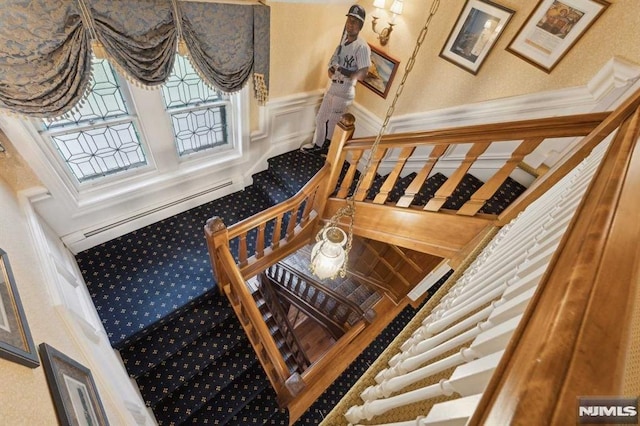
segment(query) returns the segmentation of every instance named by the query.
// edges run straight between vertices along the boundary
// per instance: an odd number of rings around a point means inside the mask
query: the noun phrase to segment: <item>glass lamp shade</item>
[[[347,235],[343,230],[337,227],[330,227],[322,231],[320,242],[319,240],[312,249],[311,256],[311,270],[319,279],[335,278],[340,271],[346,259],[346,255],[344,247],[347,240]]]
[[[386,0],[374,0],[373,5],[374,8],[382,9],[386,8],[385,7]]]
[[[403,11],[403,0],[394,0],[390,8],[390,12],[396,16],[401,15]]]

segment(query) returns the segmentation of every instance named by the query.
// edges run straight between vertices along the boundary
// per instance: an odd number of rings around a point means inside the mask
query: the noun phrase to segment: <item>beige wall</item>
[[[587,83],[612,56],[618,56],[628,61],[640,64],[640,44],[638,40],[640,24],[640,2],[636,0],[612,0],[610,6],[549,75],[505,50],[538,1],[499,0],[498,3],[515,11],[512,19],[476,76],[442,59],[438,56],[466,0],[442,0],[395,112],[395,116],[426,111],[486,100],[583,85]],[[340,35],[348,5],[305,5],[282,3],[271,3],[272,40],[271,47],[271,99],[322,88],[325,83],[324,66]],[[428,15],[432,0],[405,0],[405,13],[399,18],[389,43],[383,50],[402,62],[389,96],[385,100],[359,85],[356,102],[380,117],[384,116],[392,99],[418,35]],[[371,0],[360,1],[368,13],[366,24],[361,34],[370,43],[381,47],[370,27]]]
[[[35,345],[45,342],[86,366],[87,364],[80,349],[67,330],[65,323],[51,304],[45,281],[48,277],[43,276],[38,266],[38,259],[29,241],[29,229],[13,189],[0,177],[0,204],[2,208],[0,216],[0,248],[6,251]],[[56,415],[42,365],[33,369],[0,358],[0,370],[2,377],[2,384],[0,388],[0,425],[57,425]],[[106,411],[113,414],[119,412],[103,397]],[[112,421],[123,421],[112,417]]]

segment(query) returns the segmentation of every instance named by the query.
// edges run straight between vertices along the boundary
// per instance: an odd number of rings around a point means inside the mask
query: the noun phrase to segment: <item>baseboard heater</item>
[[[141,218],[160,211],[180,204],[218,190],[232,185],[233,181],[227,181],[227,182],[180,199],[146,211],[140,213],[110,224],[85,233],[84,234],[85,238],[89,238],[98,234],[122,225],[139,219]]]

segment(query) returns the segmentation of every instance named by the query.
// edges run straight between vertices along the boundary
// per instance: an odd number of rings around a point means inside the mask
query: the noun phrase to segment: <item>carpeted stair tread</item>
[[[219,324],[194,342],[177,352],[137,379],[138,386],[145,400],[151,402],[157,401],[172,390],[178,387],[186,380],[210,364],[219,357],[226,353],[230,348],[247,338],[236,317],[232,316],[224,322]]]
[[[485,204],[480,210],[481,213],[494,214],[499,214],[520,195],[527,189],[518,182],[508,176],[507,179],[501,185],[496,192]]]
[[[227,300],[219,296],[205,298],[193,305],[190,309],[183,312],[171,321],[164,324],[126,348],[120,350],[120,354],[129,373],[134,378],[138,377],[195,340],[213,327],[218,323],[226,321],[233,313]]]
[[[229,425],[252,425],[277,424],[283,426],[288,425],[288,422],[284,423],[269,423],[269,419],[284,421],[288,420],[288,416],[286,410],[278,409],[277,397],[274,391],[269,386],[261,392],[248,404],[239,412],[230,419]]]
[[[177,388],[168,393],[165,398],[155,404],[154,411],[158,420],[162,424],[178,424],[184,421],[191,415],[217,396],[219,392],[257,363],[255,352],[246,338],[205,368],[198,370],[194,376],[184,382]]]
[[[325,158],[300,152],[299,150],[295,150],[268,159],[269,169],[279,177],[280,182],[287,186],[292,194],[296,194],[322,167],[325,162]]]
[[[139,338],[143,330],[154,327],[163,319],[215,287],[205,242],[202,236],[202,222],[193,223],[186,215],[181,218],[173,217],[127,234],[78,254],[76,258],[90,294],[112,346],[119,349],[127,345],[132,337]]]
[[[411,183],[417,174],[414,172],[407,175],[396,180],[395,184],[388,194],[386,202],[397,202],[404,193],[406,189]],[[367,200],[373,200],[379,193],[381,188],[385,181],[388,177],[388,175],[384,175],[386,176],[381,176],[375,179],[370,188],[367,194]]]
[[[214,399],[210,401],[186,420],[183,424],[216,424],[225,425],[251,401],[260,393],[270,385],[261,364],[256,363],[243,374],[219,392]]]
[[[273,173],[270,169],[268,169],[253,175],[253,186],[261,190],[271,205],[276,205],[292,197],[296,192],[291,189],[291,187],[284,183],[278,175]]]
[[[456,210],[462,207],[471,197],[484,183],[473,175],[469,174],[465,174],[459,185],[455,189],[443,206],[444,209],[449,209]]]
[[[431,176],[425,181],[416,195],[413,200],[412,205],[419,206],[424,206],[434,196],[437,191],[444,183],[447,179],[447,177],[440,173],[436,173]]]
[[[375,292],[374,292],[369,295],[369,296],[361,305],[361,307],[365,313],[375,305],[382,297],[379,293]]]

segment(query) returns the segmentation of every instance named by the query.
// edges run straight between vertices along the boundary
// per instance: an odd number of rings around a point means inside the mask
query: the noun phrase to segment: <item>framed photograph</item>
[[[60,425],[87,426],[97,426],[108,425],[108,421],[101,402],[90,370],[49,345],[42,343],[39,347],[39,351],[50,390]]]
[[[33,368],[40,365],[33,340],[31,336],[22,305],[19,297],[7,254],[4,250],[0,249],[0,356],[11,361]]]
[[[399,65],[399,61],[389,56],[385,53],[370,44],[371,52],[371,65],[365,78],[359,82],[380,96],[386,99],[387,95],[389,91]]]
[[[540,0],[532,12],[507,48],[507,50],[541,69],[549,73],[610,4],[606,1],[602,0]]]
[[[514,11],[487,0],[467,0],[440,54],[443,59],[447,60],[469,72],[475,75],[478,71],[513,15]]]

